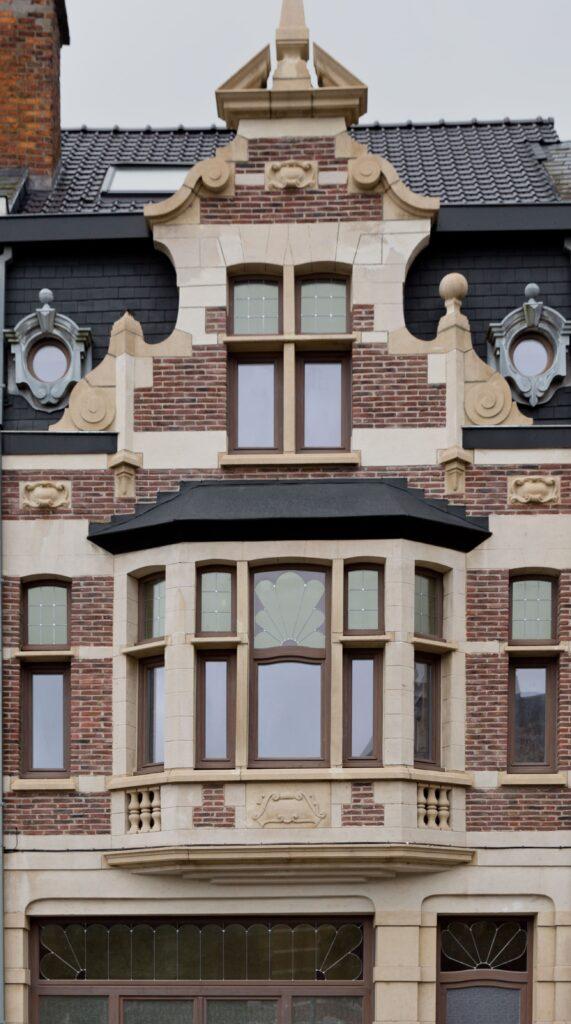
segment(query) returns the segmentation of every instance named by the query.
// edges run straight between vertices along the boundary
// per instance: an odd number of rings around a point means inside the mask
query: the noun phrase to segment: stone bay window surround
[[[63,133],[62,171],[48,193],[29,187],[15,197],[9,230],[45,225],[45,247],[14,243],[7,281],[6,339],[14,346],[27,323],[40,330],[37,292],[53,285],[58,314],[89,352],[55,404],[32,401],[22,381],[7,391],[2,476],[6,1024],[472,1024],[476,1021],[561,1024],[571,1019],[569,837],[571,825],[569,452],[567,404],[568,265],[559,252],[570,229],[535,231],[533,217],[566,217],[547,170],[556,138],[550,122],[459,126],[359,127],[368,100],[365,83],[310,40],[301,0],[284,0],[274,66],[266,47],[217,91],[217,104],[227,129],[136,134]],[[54,235],[69,233],[76,165],[82,168],[80,209],[93,237],[72,249]],[[62,31],[64,3],[46,0],[38,6],[41,52],[45,27]],[[518,214],[515,203],[526,203],[525,234],[501,228]],[[495,232],[486,245],[482,228],[492,202]],[[464,177],[458,168],[460,146],[475,157]],[[10,16],[28,18],[28,5],[8,2]],[[477,233],[468,225],[478,195]]]

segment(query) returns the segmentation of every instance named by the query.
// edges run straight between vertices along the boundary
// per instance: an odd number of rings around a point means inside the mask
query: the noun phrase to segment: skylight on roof
[[[160,165],[115,165],[109,167],[102,188],[102,193],[123,194],[165,194],[169,195],[177,191],[182,185],[189,170],[188,166]]]

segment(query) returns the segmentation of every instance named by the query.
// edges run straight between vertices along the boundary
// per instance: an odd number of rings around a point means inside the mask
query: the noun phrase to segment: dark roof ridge
[[[350,130],[367,130],[381,127],[387,129],[399,128],[446,127],[464,127],[472,125],[483,126],[505,125],[554,124],[555,120],[553,116],[540,116],[525,118],[498,118],[444,119],[415,121],[410,119],[406,121],[382,122],[378,120],[371,122],[352,125]],[[61,128],[63,133],[131,133],[140,134],[145,132],[160,133],[189,132],[228,132],[234,134],[233,129],[229,129],[224,125],[213,124],[206,126],[187,125],[155,126],[150,125],[122,127],[118,125],[108,126],[73,126]]]

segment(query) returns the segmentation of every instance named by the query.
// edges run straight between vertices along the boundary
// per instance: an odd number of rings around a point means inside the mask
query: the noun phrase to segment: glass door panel
[[[363,1002],[361,998],[355,997],[330,996],[328,997],[294,997],[292,1001],[292,1024],[362,1024],[363,1016]]]
[[[123,1006],[122,1024],[193,1024],[193,1015],[194,1005],[193,1001],[183,1001],[171,999],[132,999],[124,1001]]]
[[[108,998],[96,996],[47,996],[41,998],[40,1003],[39,1020],[40,1024],[108,1024]]]
[[[521,1005],[522,1001],[522,990],[518,988],[499,987],[478,985],[447,989],[446,994],[446,1024],[523,1024]]]

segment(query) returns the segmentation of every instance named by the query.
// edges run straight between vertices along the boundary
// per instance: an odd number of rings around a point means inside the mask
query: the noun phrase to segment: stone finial
[[[522,308],[525,320],[528,327],[539,326],[543,311],[543,302],[539,301],[540,287],[536,284],[532,282],[527,285],[525,289],[525,301]]]
[[[303,0],[283,0],[280,22],[276,35],[276,46],[278,62],[274,75],[274,89],[289,89],[306,88],[311,84],[310,72],[307,63],[309,59],[309,32],[306,24]]]
[[[462,303],[468,292],[469,288],[467,279],[461,273],[452,273],[447,275],[441,280],[439,288],[439,293],[446,307],[447,313],[461,312]]]
[[[55,325],[56,310],[53,306],[54,298],[53,292],[48,288],[42,288],[39,293],[39,298],[40,306],[36,311],[39,325],[45,333],[52,333]]]

